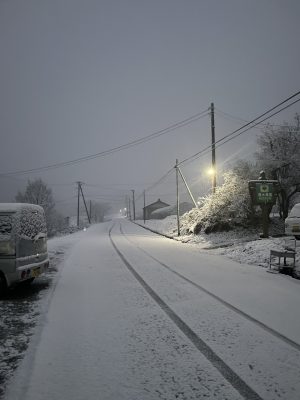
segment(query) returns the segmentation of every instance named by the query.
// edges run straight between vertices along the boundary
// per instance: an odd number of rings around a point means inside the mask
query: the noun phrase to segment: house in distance
[[[151,214],[156,210],[162,208],[167,207],[170,205],[164,202],[159,199],[157,201],[144,207],[143,210],[145,219],[151,219]]]

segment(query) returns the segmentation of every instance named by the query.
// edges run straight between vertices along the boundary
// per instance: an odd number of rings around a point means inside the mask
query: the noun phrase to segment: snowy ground
[[[24,356],[35,329],[36,324],[41,314],[45,313],[45,299],[51,295],[58,275],[57,274],[63,261],[67,254],[68,250],[80,237],[81,232],[76,234],[59,237],[48,240],[48,249],[50,261],[50,267],[47,273],[37,279],[30,285],[20,285],[10,290],[6,296],[0,300],[0,396],[0,400],[3,396],[5,387],[7,382],[17,367],[20,361]]]
[[[51,400],[55,398],[75,399],[122,399],[126,400],[187,399],[213,398],[223,400],[256,398],[263,399],[296,399],[300,389],[300,354],[299,281],[283,276],[266,274],[264,269],[254,265],[266,266],[270,249],[284,245],[282,237],[256,241],[252,235],[218,234],[180,237],[185,244],[159,237],[125,220],[92,226],[85,232],[49,240],[48,244],[52,267],[51,274],[40,279],[18,299],[19,291],[0,302],[1,317],[0,370],[3,387],[25,353],[25,358],[11,384],[6,400],[35,399]],[[225,369],[241,378],[241,386],[250,386],[262,397],[247,397],[233,387],[236,377],[225,378],[217,367],[219,362],[209,362],[200,349],[196,350],[190,334],[181,329],[176,319],[182,319],[197,337],[225,362]],[[113,226],[112,239],[133,268],[159,297],[159,301],[152,299],[129,272],[109,241],[109,229]],[[174,230],[174,222],[170,218],[163,221],[147,221],[147,227],[169,234]],[[164,302],[177,317],[173,321],[166,316]],[[226,258],[223,254],[242,263],[238,264]]]
[[[177,236],[177,221],[176,216],[171,216],[161,220],[147,220],[144,226],[144,221],[140,220],[136,221],[139,225],[152,229],[154,231],[167,235],[185,243],[194,244],[203,251],[207,251],[212,254],[223,255],[231,259],[244,264],[257,265],[267,268],[269,265],[270,250],[282,250],[287,246],[297,249],[296,261],[297,271],[300,267],[300,241],[295,241],[293,237],[272,237],[265,239],[260,239],[258,231],[247,231],[242,229],[235,231],[208,234],[201,233],[198,235],[189,235]]]

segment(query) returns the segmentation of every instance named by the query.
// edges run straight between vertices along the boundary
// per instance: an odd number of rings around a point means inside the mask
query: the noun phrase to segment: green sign
[[[273,182],[271,183],[267,182],[263,182],[259,183],[257,181],[255,185],[256,193],[256,200],[257,204],[262,204],[273,203],[274,201],[274,196],[273,198],[274,190],[274,186]]]

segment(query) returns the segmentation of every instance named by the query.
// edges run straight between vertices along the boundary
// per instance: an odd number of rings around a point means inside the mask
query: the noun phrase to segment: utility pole
[[[83,183],[79,182],[79,185],[81,192],[84,204],[87,216],[89,224],[91,223],[90,217],[88,211],[84,195],[82,189],[81,184]]]
[[[213,193],[215,193],[216,187],[216,164],[215,145],[215,130],[214,111],[214,103],[211,103],[211,126],[212,146],[212,171],[213,175],[212,182],[212,189]]]
[[[77,204],[77,227],[79,227],[79,214],[80,198],[80,183],[79,181],[77,182],[78,188]]]
[[[179,197],[179,188],[178,171],[178,159],[176,159],[176,166],[175,164],[176,172],[176,187],[177,205],[177,226],[178,236],[180,236],[180,219],[179,214],[180,216],[180,211],[179,206],[180,208]]]
[[[129,204],[128,197],[126,194],[125,199],[125,203],[126,213],[126,217],[129,218]]]
[[[89,210],[90,222],[92,218],[92,202],[90,199],[89,204]]]
[[[144,224],[145,224],[146,216],[146,192],[145,189],[143,193],[144,201],[143,216],[144,220]]]
[[[131,200],[129,195],[128,197],[128,204],[129,218],[131,221]]]
[[[133,209],[133,220],[135,220],[135,190],[130,190],[132,191],[132,195]]]

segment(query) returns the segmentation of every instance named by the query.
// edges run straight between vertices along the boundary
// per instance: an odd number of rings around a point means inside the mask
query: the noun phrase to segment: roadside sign
[[[253,205],[260,205],[275,204],[277,195],[279,188],[278,181],[272,180],[253,180],[249,182],[249,190],[251,198]]]
[[[259,204],[273,203],[274,202],[273,195],[273,190],[274,186],[273,183],[261,182],[263,183],[256,183],[256,202]]]
[[[260,236],[261,238],[265,238],[269,237],[268,231],[269,227],[269,222],[268,217],[272,206],[276,203],[276,199],[280,189],[279,181],[273,180],[260,179],[265,176],[262,170],[259,180],[252,180],[248,182],[249,187],[249,191],[251,198],[252,204],[260,206],[262,211],[262,222],[263,232]]]

